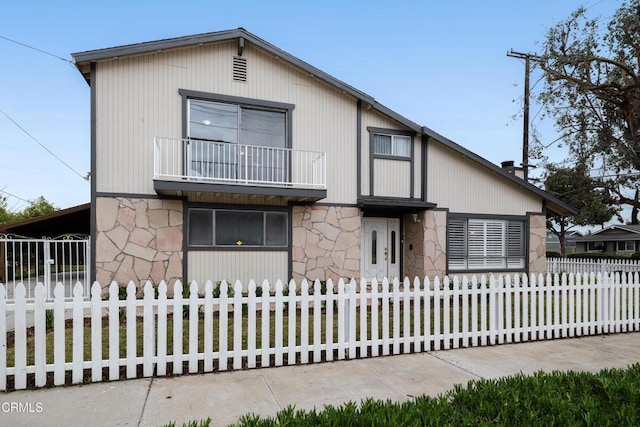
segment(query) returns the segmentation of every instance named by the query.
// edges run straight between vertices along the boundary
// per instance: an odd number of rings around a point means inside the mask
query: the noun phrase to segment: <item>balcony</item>
[[[191,193],[226,193],[273,197],[282,197],[286,200],[315,201],[326,197],[326,153],[261,146],[256,146],[189,139],[176,139],[155,137],[154,142],[154,188],[158,194],[171,195],[187,195]]]

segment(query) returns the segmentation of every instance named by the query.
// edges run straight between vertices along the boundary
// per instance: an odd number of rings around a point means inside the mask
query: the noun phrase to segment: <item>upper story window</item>
[[[189,99],[189,138],[217,142],[256,146],[284,148],[286,144],[286,113],[282,111],[254,108],[238,105],[194,99]]]
[[[402,135],[393,135],[377,134],[373,134],[373,154],[375,155],[403,157],[404,158],[410,158],[411,154],[411,137]]]

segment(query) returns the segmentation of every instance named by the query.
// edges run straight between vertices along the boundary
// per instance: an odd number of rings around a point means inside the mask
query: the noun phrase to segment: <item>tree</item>
[[[30,201],[30,204],[18,214],[18,219],[22,219],[31,218],[51,213],[58,209],[48,201],[42,196]]]
[[[618,211],[617,207],[612,206],[611,199],[607,190],[600,188],[600,182],[589,176],[588,167],[585,163],[580,163],[570,167],[561,167],[552,164],[548,165],[548,173],[545,183],[545,190],[561,200],[578,209],[578,214],[570,216],[551,217],[547,219],[547,228],[558,237],[560,244],[560,250],[562,258],[566,256],[565,240],[567,231],[576,226],[599,225],[611,219]]]
[[[19,212],[12,212],[7,209],[7,201],[6,197],[0,197],[0,224],[8,223],[20,220],[39,216],[54,212],[58,209],[42,196],[30,201],[28,206]]]
[[[545,107],[546,115],[553,119],[563,141],[567,143],[573,157],[591,159],[596,172],[590,174],[599,176],[602,188],[610,193],[614,203],[640,209],[640,201],[634,194],[640,183],[640,93],[640,0],[632,0],[622,4],[607,24],[603,23],[601,18],[589,19],[584,8],[579,8],[568,18],[550,29],[543,44],[543,51],[539,64],[545,75],[545,86],[538,97]]]

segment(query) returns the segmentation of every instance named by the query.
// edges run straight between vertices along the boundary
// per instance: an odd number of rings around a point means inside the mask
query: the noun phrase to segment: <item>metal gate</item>
[[[16,286],[20,283],[24,284],[27,294],[27,298],[35,298],[35,287],[37,283],[44,283],[48,300],[53,298],[54,287],[58,283],[63,283],[66,297],[72,297],[72,287],[79,282],[83,285],[85,298],[89,296],[90,278],[90,237],[74,235],[67,235],[54,238],[34,239],[8,235],[0,235],[0,283],[5,284],[8,300],[12,300]]]

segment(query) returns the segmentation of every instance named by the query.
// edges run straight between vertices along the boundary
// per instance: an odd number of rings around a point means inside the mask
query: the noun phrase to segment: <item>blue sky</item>
[[[609,18],[622,2],[618,0],[591,0],[584,2],[570,0],[504,1],[373,1],[257,1],[231,2],[191,0],[187,2],[115,0],[100,2],[22,0],[4,3],[0,17],[0,35],[71,60],[70,53],[241,27],[322,70],[376,98],[381,103],[416,122],[425,125],[497,164],[504,160],[521,161],[522,124],[521,113],[524,69],[523,61],[505,56],[508,49],[535,53],[546,31],[581,5],[587,6],[590,15]],[[0,110],[70,166],[74,172],[51,155],[4,115],[0,113],[0,190],[4,191],[11,209],[18,210],[26,206],[26,201],[42,195],[62,209],[89,201],[89,183],[80,177],[90,170],[89,87],[72,64],[0,38]],[[548,141],[555,139],[551,127],[540,125],[537,104],[530,109],[534,125],[541,126]],[[540,74],[533,73],[531,82],[535,84]]]

